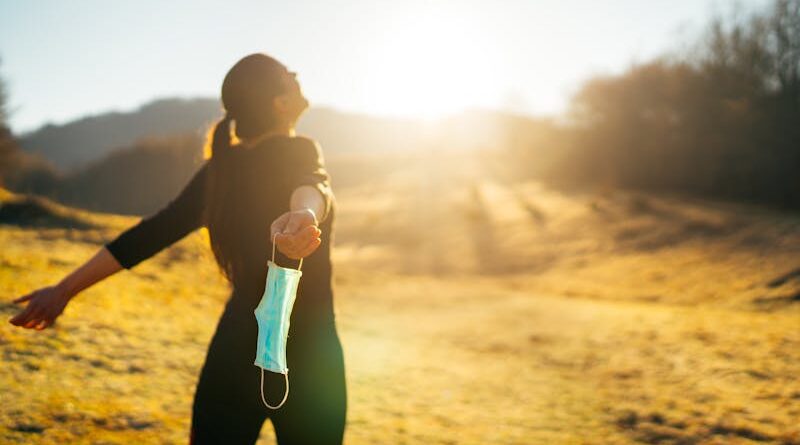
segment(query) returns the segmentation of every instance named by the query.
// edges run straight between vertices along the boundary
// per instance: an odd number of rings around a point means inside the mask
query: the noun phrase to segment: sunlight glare
[[[475,24],[444,15],[427,13],[409,20],[397,19],[382,30],[381,37],[372,42],[365,84],[361,86],[371,93],[365,107],[375,114],[405,116],[432,121],[462,111],[469,107],[486,104],[494,99],[490,82],[493,66],[490,48],[487,41],[479,38],[480,33]]]

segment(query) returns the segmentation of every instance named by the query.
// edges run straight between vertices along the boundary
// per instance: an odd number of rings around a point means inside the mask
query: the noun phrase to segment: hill
[[[517,139],[530,139],[530,133],[539,131],[542,124],[549,121],[492,111],[473,110],[445,118],[435,125],[410,119],[379,117],[315,107],[307,111],[298,123],[297,132],[309,135],[320,142],[326,153],[370,153],[427,149],[444,144],[466,150],[491,147],[504,147],[509,145],[508,130],[514,128]],[[165,98],[150,102],[133,111],[125,112],[111,112],[85,117],[59,125],[50,124],[19,137],[19,143],[24,152],[40,154],[65,172],[75,171],[117,150],[134,145],[139,139],[181,135],[204,136],[205,130],[221,116],[219,100],[207,98],[184,99],[176,98]]]
[[[60,125],[46,125],[33,132],[18,136],[19,144],[24,151],[31,153],[37,153],[48,159],[61,169],[67,171],[84,165],[122,147],[128,146],[138,139],[144,137],[199,132],[203,126],[220,114],[217,102],[207,99],[161,99],[145,104],[136,110],[128,112],[109,112],[85,117]]]
[[[25,195],[17,194],[0,187],[0,224],[18,226],[24,228],[54,228],[82,230],[99,227],[91,213],[59,204],[45,197],[34,195]]]
[[[348,443],[589,443],[716,443],[799,444],[800,355],[797,247],[800,243],[798,218],[757,207],[639,193],[568,194],[544,188],[538,182],[508,182],[492,153],[439,152],[435,154],[338,155],[331,158],[345,177],[360,178],[337,186],[338,211],[333,252],[337,323],[343,343],[348,375]],[[229,292],[215,269],[202,229],[133,269],[93,287],[73,301],[53,329],[37,333],[22,331],[7,324],[0,328],[0,353],[6,358],[0,374],[5,406],[0,415],[0,440],[4,443],[186,443],[192,394],[205,351]],[[103,223],[96,238],[71,236],[67,229],[0,225],[0,291],[10,299],[61,277],[137,218],[96,214]],[[274,436],[267,423],[259,443],[270,443]],[[8,303],[0,307],[9,319],[17,309]]]

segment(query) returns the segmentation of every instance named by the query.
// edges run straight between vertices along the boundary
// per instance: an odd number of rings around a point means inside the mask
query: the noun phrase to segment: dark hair
[[[237,212],[241,199],[235,192],[240,179],[230,158],[234,147],[231,138],[231,123],[234,125],[236,138],[252,138],[270,130],[278,123],[272,107],[274,98],[286,91],[282,76],[289,70],[275,59],[263,53],[255,53],[242,58],[226,73],[221,90],[221,99],[226,115],[214,126],[213,131],[207,139],[206,155],[209,159],[204,220],[208,228],[210,244],[220,270],[231,283],[244,267],[241,251],[239,223],[236,216],[243,213]]]

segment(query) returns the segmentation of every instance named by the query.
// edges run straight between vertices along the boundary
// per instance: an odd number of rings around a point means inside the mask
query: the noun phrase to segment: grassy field
[[[610,191],[587,194],[554,192],[535,182],[506,182],[496,158],[440,152],[406,154],[395,158],[328,158],[339,205],[334,242],[336,311],[346,359],[349,399],[346,444],[508,444],[800,444],[800,218],[748,206]],[[114,276],[77,296],[53,328],[38,333],[5,324],[0,330],[3,365],[0,372],[0,443],[187,443],[193,389],[209,341],[228,294],[227,285],[216,272],[203,230],[197,232],[132,270]],[[8,319],[21,308],[9,303],[13,298],[58,280],[136,219],[47,207],[51,228],[0,224],[0,308]],[[271,425],[265,424],[259,443],[273,443]]]

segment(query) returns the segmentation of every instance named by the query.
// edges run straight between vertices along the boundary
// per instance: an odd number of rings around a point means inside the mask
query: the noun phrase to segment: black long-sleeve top
[[[322,152],[318,143],[307,137],[273,136],[250,148],[234,147],[228,162],[235,162],[235,193],[242,193],[243,205],[236,210],[235,220],[238,226],[240,254],[244,256],[246,270],[232,283],[234,292],[228,307],[252,313],[264,290],[267,271],[267,262],[271,257],[270,225],[279,216],[289,210],[289,203],[292,192],[301,185],[310,185],[321,191],[325,199],[325,211],[318,217],[322,243],[314,252],[303,260],[301,277],[292,321],[333,319],[331,248],[336,206]],[[158,212],[144,218],[104,245],[124,268],[130,269],[199,228],[207,226],[202,217],[206,199],[206,182],[210,160],[206,160],[179,194]],[[276,249],[276,262],[283,267],[297,268],[298,261],[287,257]]]

